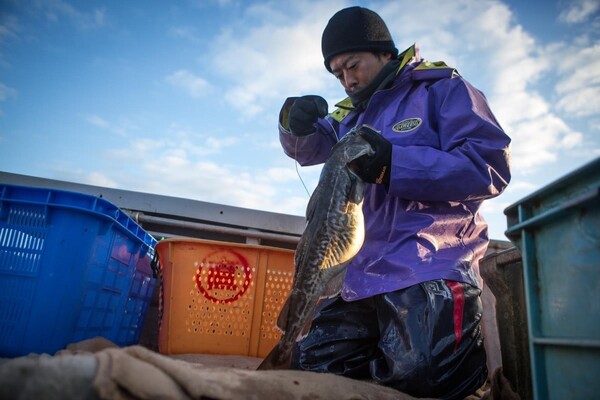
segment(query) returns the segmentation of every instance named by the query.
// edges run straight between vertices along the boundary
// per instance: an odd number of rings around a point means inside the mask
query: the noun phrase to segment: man
[[[322,49],[325,66],[340,82],[349,97],[337,104],[337,109],[329,115],[327,101],[316,95],[287,98],[280,113],[279,135],[285,153],[303,165],[324,163],[338,139],[358,125],[377,153],[359,159],[357,173],[368,183],[363,208],[367,236],[361,249],[349,265],[340,297],[321,302],[308,335],[298,343],[292,366],[303,370],[334,373],[360,379],[371,379],[415,396],[460,399],[472,393],[483,384],[487,376],[486,359],[480,327],[482,308],[478,262],[488,246],[487,225],[478,211],[483,200],[499,195],[509,183],[509,138],[498,124],[483,95],[444,63],[423,62],[414,45],[399,55],[385,22],[375,12],[361,7],[351,7],[339,11],[329,21],[322,35]]]

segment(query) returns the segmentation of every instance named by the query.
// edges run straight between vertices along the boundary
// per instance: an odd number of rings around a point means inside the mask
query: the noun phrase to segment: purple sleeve
[[[324,163],[329,155],[333,146],[337,141],[337,136],[329,116],[323,119],[319,119],[316,125],[316,132],[306,136],[296,136],[291,134],[287,127],[287,114],[296,97],[289,97],[284,103],[279,116],[279,138],[285,154],[294,159],[302,166],[313,165]]]
[[[457,201],[480,200],[497,196],[504,190],[510,180],[509,157],[509,149],[510,139],[501,128],[493,115],[483,94],[461,78],[441,79],[429,87],[427,98],[428,115],[431,119],[430,124],[438,132],[439,146],[393,146],[390,191],[392,195],[412,200],[431,201]]]

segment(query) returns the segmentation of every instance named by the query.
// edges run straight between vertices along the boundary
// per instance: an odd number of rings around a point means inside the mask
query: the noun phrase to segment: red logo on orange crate
[[[204,297],[214,302],[221,303],[229,303],[238,300],[247,290],[250,284],[252,277],[251,268],[248,264],[247,260],[240,254],[232,250],[223,249],[212,252],[204,258],[198,266],[195,276],[196,287]]]

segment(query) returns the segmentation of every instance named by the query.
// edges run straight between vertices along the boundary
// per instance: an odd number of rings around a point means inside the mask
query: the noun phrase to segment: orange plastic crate
[[[265,357],[280,338],[280,333],[275,326],[278,315],[291,289],[294,269],[294,251],[264,246],[229,243],[197,239],[172,239],[160,240],[155,249],[158,254],[162,272],[161,293],[161,312],[159,332],[159,351],[164,354],[198,353],[211,354],[241,355],[259,357]]]

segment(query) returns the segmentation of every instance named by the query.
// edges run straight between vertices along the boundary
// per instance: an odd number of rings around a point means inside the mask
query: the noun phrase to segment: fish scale
[[[362,212],[365,184],[351,169],[350,164],[359,157],[374,154],[373,147],[362,137],[361,132],[372,128],[360,126],[347,133],[333,148],[331,154],[323,167],[318,184],[309,201],[306,214],[307,224],[297,247],[295,257],[295,272],[291,291],[280,313],[277,323],[283,334],[280,340],[259,366],[259,370],[290,368],[291,360],[296,341],[307,333],[318,301],[339,294],[348,262],[356,255],[364,240],[364,218]]]

